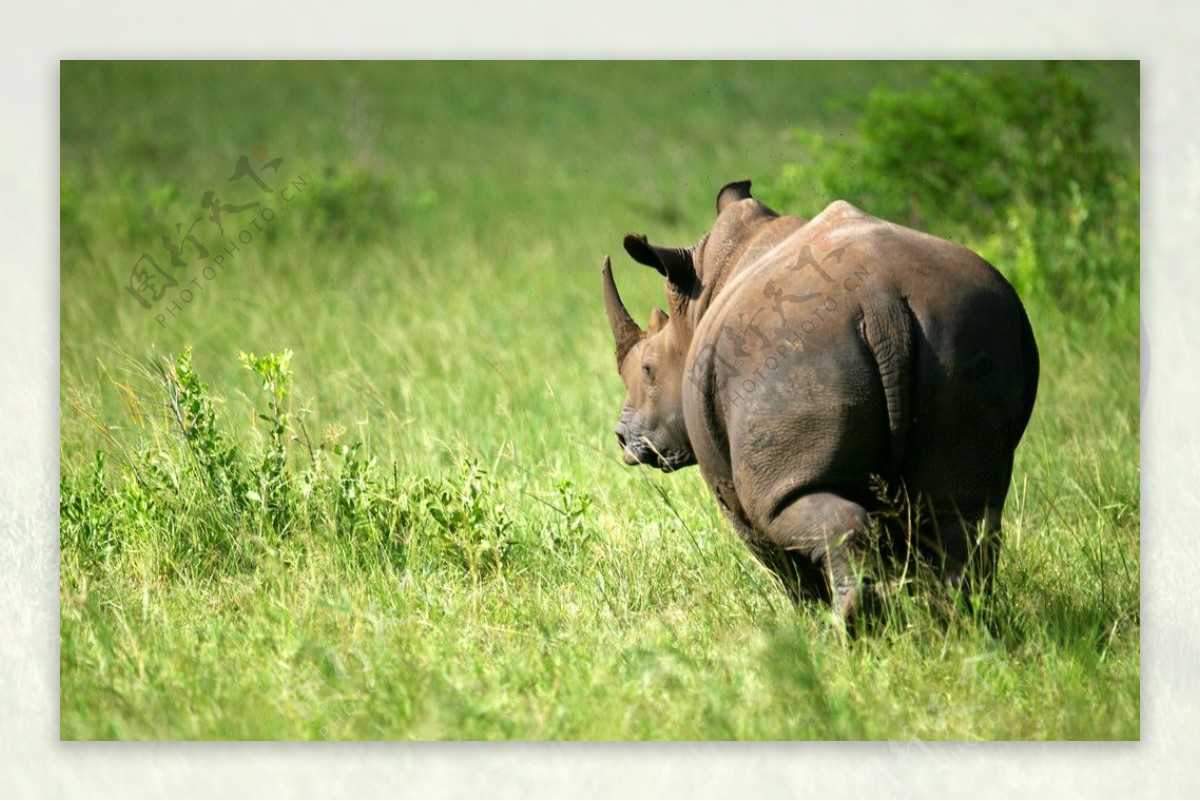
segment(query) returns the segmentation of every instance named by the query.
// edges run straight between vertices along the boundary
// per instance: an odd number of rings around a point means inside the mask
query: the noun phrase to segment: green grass
[[[1066,307],[1049,293],[1025,296],[1044,362],[1038,406],[1018,454],[991,626],[940,607],[928,591],[901,597],[884,627],[846,643],[819,606],[792,607],[728,529],[696,470],[669,476],[623,467],[611,432],[623,398],[600,296],[599,261],[611,252],[625,299],[639,319],[661,301],[661,279],[621,255],[621,236],[635,230],[667,244],[691,243],[711,224],[716,189],[744,176],[767,189],[797,157],[796,127],[830,138],[852,135],[856,117],[838,95],[923,86],[929,68],[915,64],[64,64],[62,69],[61,460],[61,734],[64,739],[1137,739],[1139,735],[1139,437],[1136,279],[1104,309]],[[124,288],[133,262],[200,209],[208,188],[232,204],[263,196],[246,180],[227,184],[237,158],[257,145],[284,161],[266,181],[304,180],[291,202],[273,201],[278,215],[175,315],[141,308]],[[1137,65],[1073,66],[1107,113],[1101,136],[1137,169]],[[986,256],[1007,253],[1001,221],[978,237]],[[833,198],[812,196],[781,211],[812,215]],[[286,374],[277,363],[238,357],[292,351]],[[1137,216],[1113,224],[1137,238]]]

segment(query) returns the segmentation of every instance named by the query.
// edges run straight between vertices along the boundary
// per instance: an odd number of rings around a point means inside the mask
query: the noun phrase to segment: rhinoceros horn
[[[610,325],[616,345],[616,357],[619,368],[629,351],[645,335],[625,308],[618,292],[612,274],[610,260],[606,255],[602,271],[605,305]]]

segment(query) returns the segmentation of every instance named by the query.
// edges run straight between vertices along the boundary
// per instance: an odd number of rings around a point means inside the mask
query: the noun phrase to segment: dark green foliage
[[[1051,63],[1036,71],[997,67],[982,73],[940,69],[924,87],[908,90],[877,86],[857,103],[858,118],[853,137],[833,139],[803,130],[798,133],[806,161],[785,167],[770,197],[780,209],[801,209],[839,197],[875,215],[973,245],[1007,275],[1024,297],[1048,295],[1068,308],[1091,312],[1106,310],[1137,292],[1140,239],[1138,235],[1139,183],[1136,161],[1101,137],[1102,114],[1097,99],[1062,65]]]
[[[437,194],[428,189],[416,189],[398,184],[393,172],[389,169],[348,161],[336,165],[325,164],[305,191],[305,202],[296,205],[296,227],[320,230],[334,240],[354,243],[387,236],[403,223],[418,217],[437,203]]]
[[[351,163],[338,166],[328,165],[324,168],[319,180],[314,182],[310,203],[305,209],[312,215],[312,223],[335,239],[353,239],[392,229],[399,220],[400,212],[394,182],[388,174],[370,171],[359,165]]]

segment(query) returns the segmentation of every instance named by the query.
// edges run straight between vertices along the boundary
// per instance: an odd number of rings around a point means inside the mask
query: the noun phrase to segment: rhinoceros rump
[[[1014,452],[1030,418],[1037,390],[1039,363],[1035,340],[1022,304],[1008,281],[979,256],[953,243],[873,217],[843,201],[835,201],[811,220],[778,214],[751,196],[749,180],[722,188],[713,229],[691,248],[665,248],[632,234],[623,243],[630,256],[664,275],[670,316],[655,308],[647,332],[640,329],[621,303],[606,256],[603,271],[604,297],[627,396],[616,431],[627,464],[649,464],[669,472],[696,463],[730,522],[753,553],[779,576],[791,596],[826,598],[843,619],[854,614],[864,588],[863,568],[873,515],[887,531],[881,495],[904,498],[920,530],[888,533],[893,549],[915,540],[921,559],[937,566],[955,587],[976,576],[987,586],[995,569],[1002,506],[1010,483]]]

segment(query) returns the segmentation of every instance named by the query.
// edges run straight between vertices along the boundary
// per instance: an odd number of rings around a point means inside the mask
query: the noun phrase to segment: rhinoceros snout
[[[624,462],[628,465],[633,466],[641,463],[641,459],[629,446],[629,438],[623,425],[619,425],[614,432],[619,443],[622,449],[622,457]]]

